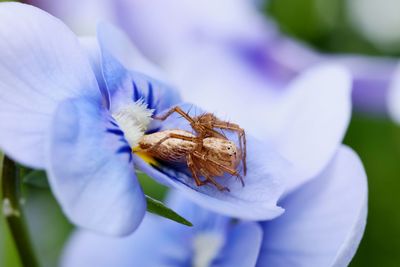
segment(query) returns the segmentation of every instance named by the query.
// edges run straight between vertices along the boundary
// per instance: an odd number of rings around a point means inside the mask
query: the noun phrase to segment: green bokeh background
[[[374,115],[362,114],[354,114],[344,142],[358,152],[365,166],[369,182],[369,213],[366,231],[359,249],[351,264],[351,267],[374,266],[400,267],[400,211],[398,203],[400,203],[400,127],[396,125],[387,118]],[[268,16],[275,18],[283,32],[307,42],[316,49],[327,52],[360,53],[364,54],[388,56],[396,56],[396,54],[388,55],[376,48],[370,43],[362,38],[355,30],[350,27],[343,4],[345,0],[272,0],[263,8]],[[55,266],[63,244],[72,229],[71,225],[66,221],[56,203],[48,190],[37,186],[26,185],[24,196],[26,203],[25,209],[28,217],[30,231],[34,241],[35,249],[43,266]],[[3,218],[0,216],[0,267],[19,267],[20,264]],[[145,185],[148,195],[161,197],[165,191],[153,182],[141,176],[141,182]]]

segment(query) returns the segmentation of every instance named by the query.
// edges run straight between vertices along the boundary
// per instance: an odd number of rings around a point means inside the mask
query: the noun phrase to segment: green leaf
[[[179,223],[188,226],[193,226],[191,222],[188,221],[184,218],[171,209],[167,207],[161,202],[146,195],[147,207],[147,211],[157,215],[161,216]]]
[[[165,197],[167,193],[168,189],[167,187],[159,183],[158,183],[153,179],[148,176],[144,173],[140,171],[136,171],[136,174],[145,194],[155,199],[160,200],[162,201]]]
[[[39,170],[34,170],[29,173],[23,178],[23,182],[26,184],[39,188],[49,188],[49,185],[45,171]]]

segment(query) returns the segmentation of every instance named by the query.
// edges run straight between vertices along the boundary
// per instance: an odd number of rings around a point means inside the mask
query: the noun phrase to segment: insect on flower
[[[173,113],[176,112],[189,121],[191,126],[197,135],[191,133],[180,129],[167,130],[143,136],[139,142],[138,151],[142,151],[160,160],[172,163],[186,163],[194,178],[197,186],[201,186],[210,183],[217,187],[221,191],[230,189],[219,184],[214,178],[222,176],[226,173],[238,177],[244,187],[244,181],[238,170],[239,163],[242,162],[244,175],[246,175],[246,142],[244,130],[235,124],[219,120],[212,113],[207,113],[194,117],[190,116],[178,107],[174,107],[163,116],[154,118],[158,120],[164,120]],[[222,129],[234,131],[238,132],[240,148],[238,150],[237,145],[215,129]],[[199,179],[202,175],[206,180]]]

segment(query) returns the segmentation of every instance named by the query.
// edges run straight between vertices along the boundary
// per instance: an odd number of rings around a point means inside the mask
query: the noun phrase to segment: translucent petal
[[[130,233],[138,227],[144,215],[146,208],[144,195],[135,175],[132,160],[131,149],[125,140],[122,132],[107,113],[94,103],[85,99],[66,100],[59,107],[53,121],[49,150],[49,162],[48,173],[52,190],[68,218],[79,226],[111,235],[125,235]]]
[[[58,104],[63,100],[70,97],[84,96],[99,100],[100,96],[95,78],[86,55],[80,46],[78,40],[68,28],[58,20],[45,12],[31,6],[17,3],[0,3],[0,70],[0,146],[9,156],[26,165],[37,168],[45,168],[44,150],[51,118]]]
[[[261,267],[266,266],[347,266],[354,255],[363,234],[366,222],[367,208],[367,181],[365,172],[360,160],[352,150],[346,147],[341,147],[336,155],[325,171],[316,178],[293,193],[283,200],[281,204],[286,210],[285,214],[273,221],[263,223],[264,239],[257,266]]]

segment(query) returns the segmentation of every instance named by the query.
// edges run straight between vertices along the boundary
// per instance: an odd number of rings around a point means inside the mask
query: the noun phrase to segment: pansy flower
[[[195,227],[190,228],[164,221],[160,218],[148,214],[138,230],[129,237],[121,238],[112,238],[101,236],[78,229],[71,237],[65,248],[61,263],[62,267],[97,266],[101,267],[114,266],[141,266],[145,267],[160,266],[194,266],[198,267],[215,266],[227,267],[231,266],[244,267],[259,266],[347,266],[354,255],[359,244],[365,227],[367,206],[367,180],[361,161],[351,149],[342,146],[324,172],[309,183],[285,197],[281,202],[286,211],[282,216],[273,220],[261,222],[238,221],[203,209],[176,192],[172,192],[167,203],[193,222]]]
[[[96,67],[96,52],[89,54],[85,52],[75,35],[59,20],[36,8],[18,3],[1,3],[0,8],[0,35],[4,41],[0,45],[0,98],[1,102],[0,147],[13,159],[29,167],[46,170],[52,190],[68,218],[79,226],[114,235],[125,235],[135,230],[142,220],[146,209],[144,195],[135,175],[135,165],[161,183],[177,188],[203,206],[231,216],[245,219],[264,220],[275,218],[284,211],[276,204],[284,189],[284,183],[289,175],[294,175],[290,163],[279,155],[268,142],[261,142],[248,135],[248,170],[245,188],[233,179],[226,180],[231,192],[221,192],[211,186],[197,187],[192,178],[184,172],[176,171],[174,166],[164,165],[162,171],[146,163],[132,152],[142,134],[161,130],[160,125],[152,123],[151,116],[165,109],[178,104],[179,99],[175,91],[143,74],[127,70],[111,53],[124,42],[124,36],[109,26],[100,27],[98,35],[101,58],[101,68]]]

